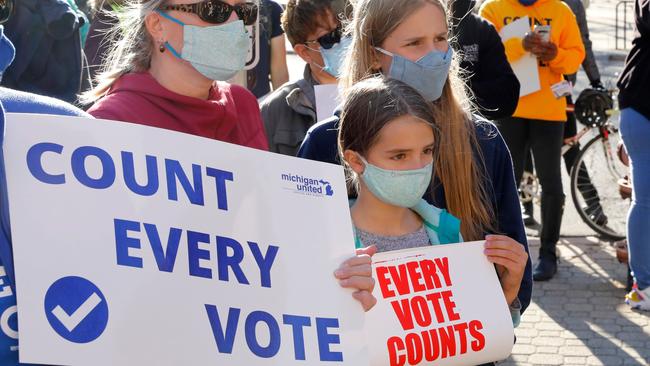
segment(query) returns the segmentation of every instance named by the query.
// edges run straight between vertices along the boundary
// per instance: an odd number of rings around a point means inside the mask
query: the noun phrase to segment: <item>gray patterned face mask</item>
[[[416,206],[428,188],[432,178],[433,166],[433,161],[420,169],[410,170],[388,170],[380,168],[367,162],[367,160],[360,155],[358,155],[360,159],[365,165],[364,171],[361,177],[366,186],[375,197],[384,202],[396,206],[410,208]]]
[[[183,26],[184,39],[182,53],[177,52],[167,41],[164,46],[177,58],[188,61],[195,69],[207,78],[214,80],[225,81],[231,79],[238,72],[244,69],[248,51],[248,34],[244,26],[243,21],[239,20],[221,25],[201,27],[186,24],[164,12],[158,11],[161,16]]]
[[[445,52],[434,50],[430,52],[418,60],[414,62],[399,55],[387,51],[378,47],[374,47],[380,52],[392,57],[390,69],[387,76],[394,79],[402,81],[415,89],[428,101],[434,101],[440,98],[449,73],[453,52],[451,47]]]

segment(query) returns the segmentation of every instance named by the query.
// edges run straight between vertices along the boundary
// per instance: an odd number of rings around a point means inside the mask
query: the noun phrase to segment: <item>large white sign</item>
[[[332,272],[355,251],[344,179],[341,167],[282,156],[184,134],[134,124],[69,117],[8,114],[4,143],[17,287],[21,362],[72,365],[367,365],[362,308],[336,281]]]
[[[373,275],[377,282],[374,294],[378,300],[377,304],[367,315],[366,324],[372,366],[436,365],[441,366],[452,365],[457,366],[474,365],[506,359],[511,352],[515,340],[511,317],[494,268],[483,253],[483,242],[465,243],[433,246],[378,254],[373,258]]]

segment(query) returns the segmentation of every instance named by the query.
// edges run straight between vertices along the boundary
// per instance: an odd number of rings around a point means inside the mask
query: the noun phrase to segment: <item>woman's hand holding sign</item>
[[[522,245],[513,239],[509,237],[501,235],[487,235],[485,239],[485,253],[489,261],[495,264],[507,303],[510,304],[516,299],[528,259],[528,255]]]
[[[375,281],[372,277],[372,261],[371,257],[376,253],[377,249],[374,245],[356,250],[356,256],[345,261],[334,273],[335,277],[339,280],[340,285],[345,288],[349,288],[357,290],[353,293],[353,297],[361,303],[365,311],[369,310],[376,304],[377,300],[372,294],[375,285]]]

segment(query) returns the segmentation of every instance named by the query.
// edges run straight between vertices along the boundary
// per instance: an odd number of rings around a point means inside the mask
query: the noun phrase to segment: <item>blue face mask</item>
[[[343,37],[340,42],[336,44],[332,47],[328,49],[320,48],[320,52],[323,57],[325,66],[322,70],[337,78],[339,78],[342,64],[345,58],[348,49],[351,43],[351,37]]]
[[[402,81],[415,89],[428,101],[434,101],[440,98],[449,73],[453,52],[452,48],[449,46],[447,52],[432,51],[415,62],[409,60],[401,56],[376,47],[377,50],[387,55],[392,57],[390,70],[387,76],[394,79]]]
[[[410,208],[416,206],[419,202],[429,186],[432,176],[433,166],[433,162],[428,164],[422,168],[414,170],[388,170],[380,168],[368,163],[363,157],[358,156],[366,166],[362,175],[363,181],[373,195],[385,203],[395,206]]]
[[[522,5],[526,6],[530,6],[534,4],[538,0],[518,0]]]
[[[348,50],[351,43],[351,37],[343,37],[340,42],[335,44],[330,49],[326,49],[321,46],[319,50],[308,47],[307,48],[315,52],[320,52],[323,58],[325,66],[319,65],[315,63],[314,64],[329,74],[339,79],[342,64],[345,58],[347,50]]]
[[[244,26],[243,21],[239,20],[221,25],[203,27],[188,25],[164,12],[158,11],[160,15],[174,22],[183,26],[183,45],[182,54],[178,52],[166,41],[164,45],[175,57],[188,61],[199,72],[208,79],[224,81],[231,79],[238,72],[244,69],[248,51],[248,34]]]

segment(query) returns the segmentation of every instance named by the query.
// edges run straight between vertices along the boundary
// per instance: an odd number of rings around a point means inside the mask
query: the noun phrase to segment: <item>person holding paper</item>
[[[585,57],[582,63],[582,67],[588,78],[592,89],[604,89],[601,79],[599,69],[592,48],[592,43],[589,37],[589,29],[584,6],[582,0],[561,0],[570,7],[576,18],[580,31],[582,41],[585,47]],[[591,181],[586,165],[583,163],[579,172],[579,180],[584,183],[579,188],[584,198],[590,202],[588,210],[594,221],[602,225],[607,224],[607,218],[602,209],[597,192]],[[564,128],[564,144],[572,144],[571,148],[563,155],[567,172],[570,176],[570,171],[576,159],[581,148],[580,143],[576,138],[577,132],[577,121],[573,112],[567,111],[567,122]],[[523,204],[524,209],[523,216],[525,224],[529,226],[538,225],[533,215],[533,201]],[[533,172],[533,166],[530,151],[526,160],[525,171]],[[577,73],[564,76],[575,87],[577,77]],[[573,104],[572,95],[567,95],[567,104]]]
[[[481,240],[491,233],[505,234],[498,241],[515,242],[527,250],[527,242],[508,150],[495,125],[471,114],[462,106],[467,106],[467,99],[458,76],[456,67],[452,67],[453,50],[449,47],[446,8],[438,0],[362,0],[355,3],[353,20],[350,25],[352,41],[346,60],[342,77],[343,93],[358,82],[370,76],[382,74],[393,79],[401,80],[421,93],[433,108],[441,135],[440,152],[435,158],[431,190],[427,190],[423,196],[428,202],[445,209],[460,219],[462,237],[467,240]],[[337,141],[339,118],[335,117],[312,126],[297,155],[304,158],[339,164]],[[532,290],[531,266],[529,259],[523,276],[504,272],[501,279],[505,290],[519,299],[523,312],[529,304]],[[376,105],[368,110],[373,111],[381,107]]]
[[[98,77],[97,86],[83,95],[84,102],[95,104],[88,110],[94,117],[150,125],[264,150],[268,148],[256,98],[245,88],[224,82],[244,68],[248,50],[248,34],[245,27],[256,22],[258,12],[257,5],[243,0],[146,0],[142,1],[130,0],[119,13],[120,20],[112,29],[117,35],[103,65],[104,73]]]
[[[262,102],[260,107],[269,143],[270,151],[288,155],[295,156],[307,131],[317,120],[315,85],[336,85],[340,70],[340,66],[349,39],[342,36],[342,27],[334,0],[289,0],[282,19],[282,24],[288,38],[296,54],[306,62],[303,78],[293,83],[286,84],[271,94]]]
[[[523,39],[518,37],[508,38],[504,43],[508,60],[512,64],[516,63],[525,56],[533,54],[537,61],[537,71],[539,78],[539,90],[521,96],[513,117],[499,120],[498,124],[512,155],[516,183],[521,180],[528,149],[532,150],[537,172],[542,188],[542,225],[540,239],[541,244],[538,261],[532,277],[539,282],[551,279],[557,271],[557,261],[556,246],[559,238],[565,199],[561,177],[561,148],[563,144],[564,125],[566,121],[566,93],[562,91],[568,84],[562,75],[575,73],[584,59],[585,51],[575,17],[570,8],[559,0],[489,0],[480,7],[480,14],[489,21],[501,32],[512,23],[528,21],[531,30]],[[546,40],[539,31],[531,31],[538,26],[546,32]]]

